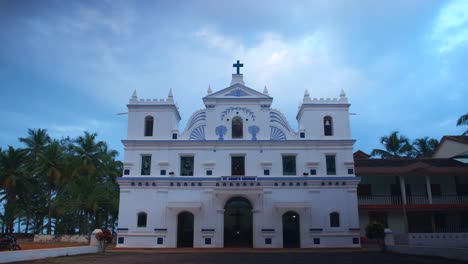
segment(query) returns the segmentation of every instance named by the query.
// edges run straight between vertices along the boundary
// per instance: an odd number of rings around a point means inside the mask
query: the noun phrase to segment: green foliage
[[[373,149],[371,153],[372,156],[379,156],[384,159],[394,158],[409,157],[413,156],[413,148],[409,142],[408,138],[402,135],[398,135],[399,131],[393,131],[389,136],[385,136],[381,137],[380,142],[385,148],[385,150],[379,149]]]
[[[385,228],[383,224],[379,222],[371,222],[366,226],[365,230],[366,236],[369,239],[383,239],[385,236],[384,228],[385,230]]]
[[[438,140],[433,138],[429,139],[429,137],[425,136],[427,137],[415,139],[412,144],[414,153],[414,156],[419,157],[428,157],[432,156],[432,155],[439,144]]]
[[[114,228],[117,218],[119,190],[116,178],[121,175],[123,164],[116,160],[118,153],[114,150],[110,150],[105,142],[97,140],[97,134],[87,132],[75,139],[67,137],[60,140],[51,139],[45,129],[28,129],[28,136],[19,140],[25,145],[25,149],[17,149],[10,147],[5,151],[0,150],[0,205],[4,206],[5,212],[1,219],[3,231],[12,230],[14,221],[21,221],[27,233],[43,233],[45,229],[49,235],[53,231],[57,234],[87,234],[95,228],[108,227]]]
[[[466,114],[465,114],[459,117],[459,119],[457,121],[457,126],[468,125],[468,113]],[[468,135],[468,130],[467,130],[461,135],[466,136]]]

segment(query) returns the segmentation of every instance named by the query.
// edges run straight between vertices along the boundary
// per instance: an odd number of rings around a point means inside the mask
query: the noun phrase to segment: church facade
[[[162,248],[188,247],[205,248],[240,247],[269,248],[295,247],[299,248],[350,247],[360,247],[358,209],[356,190],[359,179],[354,173],[353,150],[354,141],[350,136],[349,103],[343,91],[337,99],[312,99],[306,91],[297,113],[298,131],[294,130],[281,112],[271,107],[273,99],[266,89],[260,92],[246,86],[238,69],[237,73],[233,74],[230,86],[217,92],[208,89],[208,94],[202,98],[205,108],[197,111],[189,118],[184,130],[179,132],[180,115],[171,91],[167,99],[138,99],[135,91],[128,104],[128,134],[123,143],[125,147],[123,176],[119,178],[120,192],[119,221],[117,235],[117,247]]]

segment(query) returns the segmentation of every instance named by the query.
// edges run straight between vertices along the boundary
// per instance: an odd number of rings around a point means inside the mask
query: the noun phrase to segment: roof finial
[[[132,95],[132,99],[137,99],[137,93],[136,89],[135,89]]]
[[[304,95],[304,99],[306,97],[310,97],[309,93],[307,89],[305,89]]]
[[[340,97],[346,97],[346,95],[343,88],[342,90],[341,88]]]
[[[266,85],[265,85],[263,93],[267,95],[268,95],[268,90]]]
[[[208,87],[207,93],[210,94],[212,93],[212,90],[210,84]]]
[[[168,98],[172,98],[173,96],[172,89],[171,87],[168,95]]]

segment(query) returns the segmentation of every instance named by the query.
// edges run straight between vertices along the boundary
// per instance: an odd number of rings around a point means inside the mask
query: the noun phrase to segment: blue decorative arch
[[[240,111],[248,115],[253,120],[251,121],[255,121],[255,117],[256,117],[254,112],[249,109],[245,107],[229,107],[221,113],[221,120],[224,120],[225,117],[232,112],[236,111]]]
[[[192,140],[205,140],[205,124],[194,129],[191,133],[189,139]]]
[[[272,126],[270,126],[270,140],[286,140],[286,137],[283,131],[280,129],[276,127]]]

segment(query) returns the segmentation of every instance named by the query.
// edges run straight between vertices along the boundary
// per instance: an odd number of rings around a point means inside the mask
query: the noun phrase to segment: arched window
[[[137,227],[146,227],[147,223],[147,214],[144,212],[140,212],[139,214],[138,212],[137,221]]]
[[[324,135],[327,136],[332,136],[333,132],[333,127],[332,118],[330,116],[326,116],[323,118],[324,128]]]
[[[154,118],[151,116],[146,116],[145,119],[145,136],[153,136],[153,128]]]
[[[334,212],[330,213],[330,226],[333,227],[339,227],[340,225],[340,217],[338,212]]]
[[[237,116],[232,119],[232,138],[243,138],[243,121],[241,117]]]

